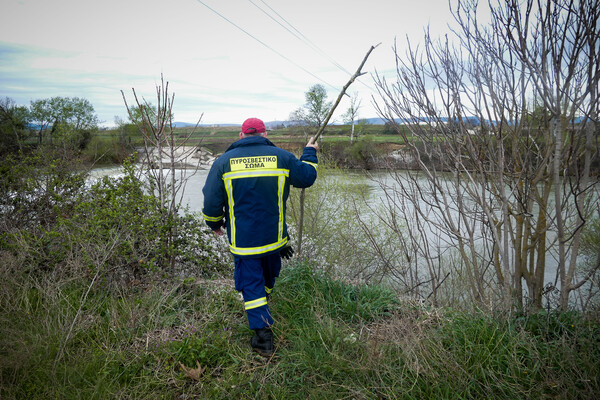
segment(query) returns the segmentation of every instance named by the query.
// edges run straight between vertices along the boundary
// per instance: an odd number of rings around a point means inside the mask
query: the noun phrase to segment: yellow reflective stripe
[[[278,206],[279,210],[278,233],[278,241],[281,241],[283,237],[284,223],[284,216],[283,212],[284,208],[284,203],[283,196],[285,185],[285,176],[280,176],[278,183]]]
[[[245,310],[248,310],[260,307],[266,305],[267,305],[267,301],[266,297],[263,297],[258,299],[246,302],[245,303]]]
[[[285,169],[252,169],[250,170],[234,171],[223,174],[223,179],[226,180],[242,178],[256,177],[279,176],[283,175],[285,176],[289,176],[289,170]]]
[[[261,254],[283,247],[287,243],[288,239],[287,236],[281,240],[275,243],[259,247],[243,248],[239,247],[235,247],[234,244],[230,245],[230,250],[233,254],[240,255],[254,255]]]
[[[265,286],[265,290],[267,294],[270,294],[273,290],[273,288],[269,288]]]
[[[287,237],[283,239],[284,228],[283,195],[285,187],[285,180],[289,175],[289,169],[251,169],[247,170],[230,172],[223,174],[223,178],[228,198],[229,210],[230,238],[231,238],[230,249],[233,254],[242,255],[253,255],[265,253],[281,247],[287,243]],[[234,201],[232,180],[242,178],[259,178],[261,177],[278,177],[278,206],[279,210],[278,231],[278,242],[260,247],[248,248],[238,248],[236,245],[236,229],[234,211]]]
[[[224,185],[225,183],[225,188],[227,193],[229,206],[229,225],[231,242],[231,246],[235,246],[236,242],[236,225],[234,213],[234,200],[231,180],[225,180]]]
[[[302,161],[302,162],[310,165],[314,167],[316,171],[317,170],[318,172],[318,164],[307,161]]]
[[[212,217],[207,215],[203,213],[202,214],[204,220],[209,221],[217,222],[224,218],[224,214],[218,217]]]

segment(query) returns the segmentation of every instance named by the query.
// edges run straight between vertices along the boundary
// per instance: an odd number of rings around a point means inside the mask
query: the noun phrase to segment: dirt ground
[[[399,150],[404,148],[404,145],[403,145],[396,143],[381,143],[377,145],[377,149],[385,153],[390,153],[394,151]]]

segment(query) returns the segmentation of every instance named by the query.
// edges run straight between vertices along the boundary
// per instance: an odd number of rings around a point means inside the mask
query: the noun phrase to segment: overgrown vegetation
[[[398,84],[379,82],[388,123],[385,127],[359,126],[357,140],[347,148],[349,127],[331,127],[316,186],[307,191],[305,242],[301,257],[286,263],[270,300],[278,349],[271,360],[253,354],[241,298],[233,289],[231,260],[224,242],[210,233],[199,218],[180,208],[177,198],[185,184],[175,177],[174,143],[197,145],[208,132],[217,154],[235,140],[237,129],[176,130],[171,126],[172,104],[164,83],[157,90],[157,107],[136,98],[129,124],[121,122],[118,131],[99,133],[92,106],[83,99],[54,97],[21,108],[8,99],[0,102],[0,397],[10,399],[83,398],[252,398],[301,399],[310,398],[405,399],[442,398],[596,398],[600,392],[598,289],[600,227],[593,167],[597,159],[597,59],[597,0],[581,5],[557,0],[547,3],[558,11],[536,21],[540,31],[564,29],[565,35],[552,35],[552,40],[570,38],[560,52],[547,52],[546,43],[518,41],[520,5],[511,1],[493,15],[494,29],[475,31],[474,2],[460,2],[456,14],[470,57],[457,59],[453,49],[426,40],[428,62],[400,61]],[[370,199],[370,185],[359,175],[323,169],[323,165],[374,169],[381,138],[371,135],[383,130],[385,142],[403,142],[398,154],[405,166],[421,166],[423,173],[391,171],[378,179],[384,198]],[[545,105],[532,108],[519,86],[537,80],[536,90],[555,83],[538,65],[569,66],[554,76],[576,84],[556,93],[537,93]],[[544,285],[545,256],[555,243],[551,229],[558,226],[558,278],[564,291]],[[78,158],[90,163],[123,163],[122,174],[93,182]],[[310,127],[281,128],[271,138],[282,147],[303,146]],[[447,103],[439,116],[418,83],[428,69]],[[146,158],[143,175],[128,157],[139,147],[166,149],[167,161]],[[480,133],[468,118],[469,106],[456,101],[467,95],[476,106],[493,90],[497,104],[477,109]],[[297,218],[298,192],[292,192],[289,209],[292,236]],[[414,105],[394,96],[415,89]],[[418,125],[397,125],[398,117],[405,121],[432,116]],[[458,76],[472,76],[482,90],[476,91]],[[513,52],[519,68],[505,62],[504,50]],[[499,26],[510,28],[515,37],[496,36]],[[575,44],[590,62],[569,55]],[[527,52],[527,43],[538,44],[543,51]],[[585,108],[586,119],[576,123],[575,115]],[[535,61],[536,54],[557,57]],[[564,21],[565,9],[575,20]]]
[[[310,261],[329,276],[344,278],[353,282],[390,283],[394,278],[395,272],[386,267],[386,263],[392,259],[400,261],[404,251],[394,240],[393,232],[383,225],[379,224],[377,219],[368,216],[369,207],[380,209],[376,199],[372,198],[372,189],[365,174],[332,168],[325,168],[321,159],[319,169],[319,177],[315,183],[306,193],[302,257]],[[292,243],[296,246],[298,230],[300,191],[292,189],[288,208],[289,220]],[[393,288],[403,295],[416,297],[409,285],[397,285]]]
[[[152,271],[172,276],[183,270],[188,270],[207,276],[211,270],[221,268],[215,261],[215,253],[206,243],[207,232],[202,222],[187,213],[165,217],[157,198],[151,194],[148,184],[142,181],[133,165],[124,163],[123,176],[114,178],[106,177],[90,186],[86,185],[86,175],[82,172],[73,172],[65,161],[54,160],[43,167],[38,156],[21,160],[9,159],[3,168],[0,210],[3,223],[0,236],[4,258],[11,258],[20,265],[20,271],[34,274],[39,271],[52,272],[65,276],[94,273],[111,282],[125,279],[128,283]],[[177,259],[177,270],[170,269],[171,258]],[[174,240],[166,240],[174,231],[177,235]]]
[[[272,297],[277,345],[277,355],[268,361],[250,352],[250,335],[239,295],[234,291],[230,263],[223,244],[207,233],[199,218],[185,213],[172,220],[163,219],[158,200],[133,165],[125,163],[121,174],[93,182],[71,164],[42,155],[11,159],[2,170],[2,227],[0,249],[0,394],[1,398],[140,398],[345,398],[590,398],[599,391],[598,366],[600,325],[595,314],[548,312],[496,316],[470,308],[437,308],[375,283],[386,275],[386,269],[370,269],[377,260],[369,244],[376,238],[380,249],[401,250],[393,240],[385,245],[386,231],[373,222],[356,220],[355,211],[367,197],[368,184],[342,171],[321,171],[317,186],[308,191],[306,262],[293,261],[285,265]],[[176,224],[177,239],[171,243],[160,238]],[[368,237],[369,229],[379,235]]]
[[[63,344],[66,325],[76,316],[86,284],[83,279],[55,285],[32,280],[3,263],[1,301],[0,395],[4,398],[44,399],[49,398],[120,398],[141,399],[164,398],[261,398],[294,399],[317,398],[449,398],[594,398],[600,388],[598,363],[600,324],[577,313],[553,313],[515,316],[507,320],[483,314],[430,309],[411,302],[399,302],[393,293],[373,285],[350,285],[314,272],[314,266],[293,262],[285,267],[272,298],[278,353],[268,360],[251,353],[248,343],[251,337],[238,295],[234,292],[231,280],[184,279],[155,285],[153,289],[114,295],[98,289],[91,293],[67,344]]]

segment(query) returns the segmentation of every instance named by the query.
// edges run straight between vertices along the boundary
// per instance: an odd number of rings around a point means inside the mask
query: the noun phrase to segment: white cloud
[[[391,49],[395,36],[403,43],[406,34],[419,39],[427,22],[437,31],[443,30],[448,18],[446,0],[423,3],[394,2],[387,0],[307,0],[303,1],[241,0],[201,0],[271,48],[266,47],[214,13],[198,1],[190,0],[93,0],[4,0],[0,14],[0,93],[26,105],[32,99],[56,96],[86,97],[94,106],[100,118],[110,125],[115,115],[126,116],[120,90],[130,93],[132,86],[144,97],[155,99],[154,88],[163,73],[176,95],[175,113],[178,120],[194,121],[204,112],[205,123],[241,123],[246,116],[253,115],[269,120],[284,119],[304,102],[304,93],[311,85],[325,81],[331,100],[335,98],[349,76],[265,15],[254,4],[266,9],[267,3],[331,58],[353,74],[371,45],[382,44],[370,57],[364,71],[387,70],[394,67],[394,55]],[[350,92],[358,91],[362,99],[361,117],[372,117],[376,114],[370,103],[372,80],[365,76],[350,88]],[[338,115],[349,105],[345,102],[339,106]]]

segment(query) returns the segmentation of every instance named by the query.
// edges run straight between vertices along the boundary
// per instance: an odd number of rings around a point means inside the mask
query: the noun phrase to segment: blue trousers
[[[272,325],[274,321],[270,313],[266,296],[272,292],[275,282],[275,280],[279,275],[281,268],[281,259],[279,253],[274,253],[258,258],[241,258],[234,256],[235,266],[234,277],[236,290],[242,293],[246,312],[250,329],[260,329]]]

